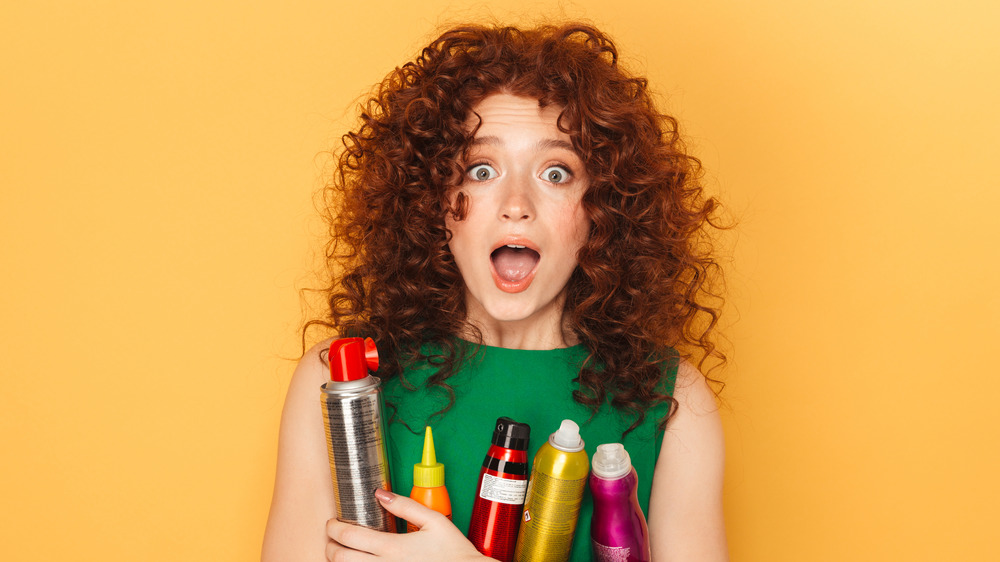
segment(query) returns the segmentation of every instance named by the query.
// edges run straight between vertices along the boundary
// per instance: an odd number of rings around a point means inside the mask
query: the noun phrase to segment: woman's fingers
[[[327,546],[326,555],[331,562],[361,562],[373,560],[377,557],[384,557],[395,560],[425,559],[408,550],[426,543],[431,549],[420,547],[424,550],[435,552],[434,556],[440,555],[440,545],[434,548],[433,543],[438,543],[442,540],[453,539],[461,546],[468,546],[476,554],[470,543],[450,523],[446,526],[438,525],[433,527],[435,535],[404,535],[382,532],[343,522],[336,519],[331,519],[327,522],[326,531],[330,541]],[[447,522],[443,515],[409,498],[380,489],[375,492],[376,498],[389,513],[406,520],[421,529],[438,519]]]
[[[325,551],[326,559],[330,562],[365,562],[375,559],[371,554],[350,549],[341,545],[332,540],[327,542]]]
[[[329,520],[326,527],[327,535],[333,542],[327,544],[327,558],[336,562],[350,562],[356,560],[365,560],[371,557],[370,554],[374,554],[380,539],[381,532],[359,526],[342,522],[334,518]],[[339,558],[332,555],[338,552],[338,545],[357,552],[349,553],[341,553]]]
[[[421,528],[438,517],[444,517],[441,514],[407,497],[399,495],[393,493],[382,489],[375,490],[376,497],[387,511],[398,517],[403,519],[417,527]]]
[[[396,495],[384,490],[378,490],[374,494],[383,507],[392,515],[405,519],[419,528],[419,532],[404,534],[386,533],[345,523],[332,518],[327,524],[327,533],[331,540],[327,547],[327,558],[332,562],[368,562],[376,559],[397,562],[439,562],[445,553],[447,559],[477,561],[485,559],[457,528],[443,515],[407,497]]]
[[[360,557],[366,556],[370,556],[369,554],[351,550],[331,540],[327,542],[325,551],[326,559],[330,562],[352,562],[352,560],[360,560]]]

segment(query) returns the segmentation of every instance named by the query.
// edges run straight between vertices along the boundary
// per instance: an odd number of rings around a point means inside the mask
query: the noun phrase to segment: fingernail
[[[384,504],[388,504],[392,502],[395,498],[395,494],[380,488],[376,488],[374,492],[375,497]]]

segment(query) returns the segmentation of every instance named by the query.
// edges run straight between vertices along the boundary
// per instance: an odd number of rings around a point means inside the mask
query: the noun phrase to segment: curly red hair
[[[445,213],[462,215],[462,204],[452,208],[448,194],[463,181],[462,161],[474,133],[464,123],[475,105],[488,95],[500,92],[533,97],[543,106],[560,106],[559,127],[568,133],[592,180],[582,202],[592,222],[588,241],[578,254],[579,265],[569,281],[565,312],[569,327],[591,353],[580,373],[574,399],[595,409],[610,397],[613,406],[634,413],[639,424],[648,406],[673,399],[660,391],[664,361],[676,361],[675,349],[700,364],[709,356],[724,361],[711,338],[719,316],[718,298],[709,289],[720,270],[711,254],[708,233],[718,201],[704,195],[698,181],[700,162],[685,153],[674,118],[657,112],[644,79],[629,75],[618,64],[618,51],[609,37],[591,26],[572,24],[529,29],[469,25],[449,30],[424,49],[417,58],[390,73],[361,108],[360,128],[345,135],[333,178],[325,193],[331,228],[327,256],[333,282],[327,290],[330,318],[311,322],[333,328],[337,333],[370,335],[378,341],[383,359],[382,378],[400,376],[406,363],[421,358],[421,345],[432,342],[442,352],[428,359],[441,367],[430,383],[452,391],[445,381],[464,358],[455,336],[463,332],[465,311],[464,283],[449,249]]]

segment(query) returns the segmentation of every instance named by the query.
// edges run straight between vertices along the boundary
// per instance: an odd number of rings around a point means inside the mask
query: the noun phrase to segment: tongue
[[[504,246],[495,251],[492,256],[494,266],[499,276],[506,281],[513,282],[517,282],[527,277],[534,268],[538,261],[539,257],[536,251],[528,249],[515,249]]]

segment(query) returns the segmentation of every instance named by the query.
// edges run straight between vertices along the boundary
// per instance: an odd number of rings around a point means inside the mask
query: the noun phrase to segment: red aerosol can
[[[468,538],[482,554],[503,562],[510,562],[513,557],[529,475],[527,460],[527,452],[530,434],[529,426],[504,417],[497,419],[490,446],[481,470],[468,533]]]

